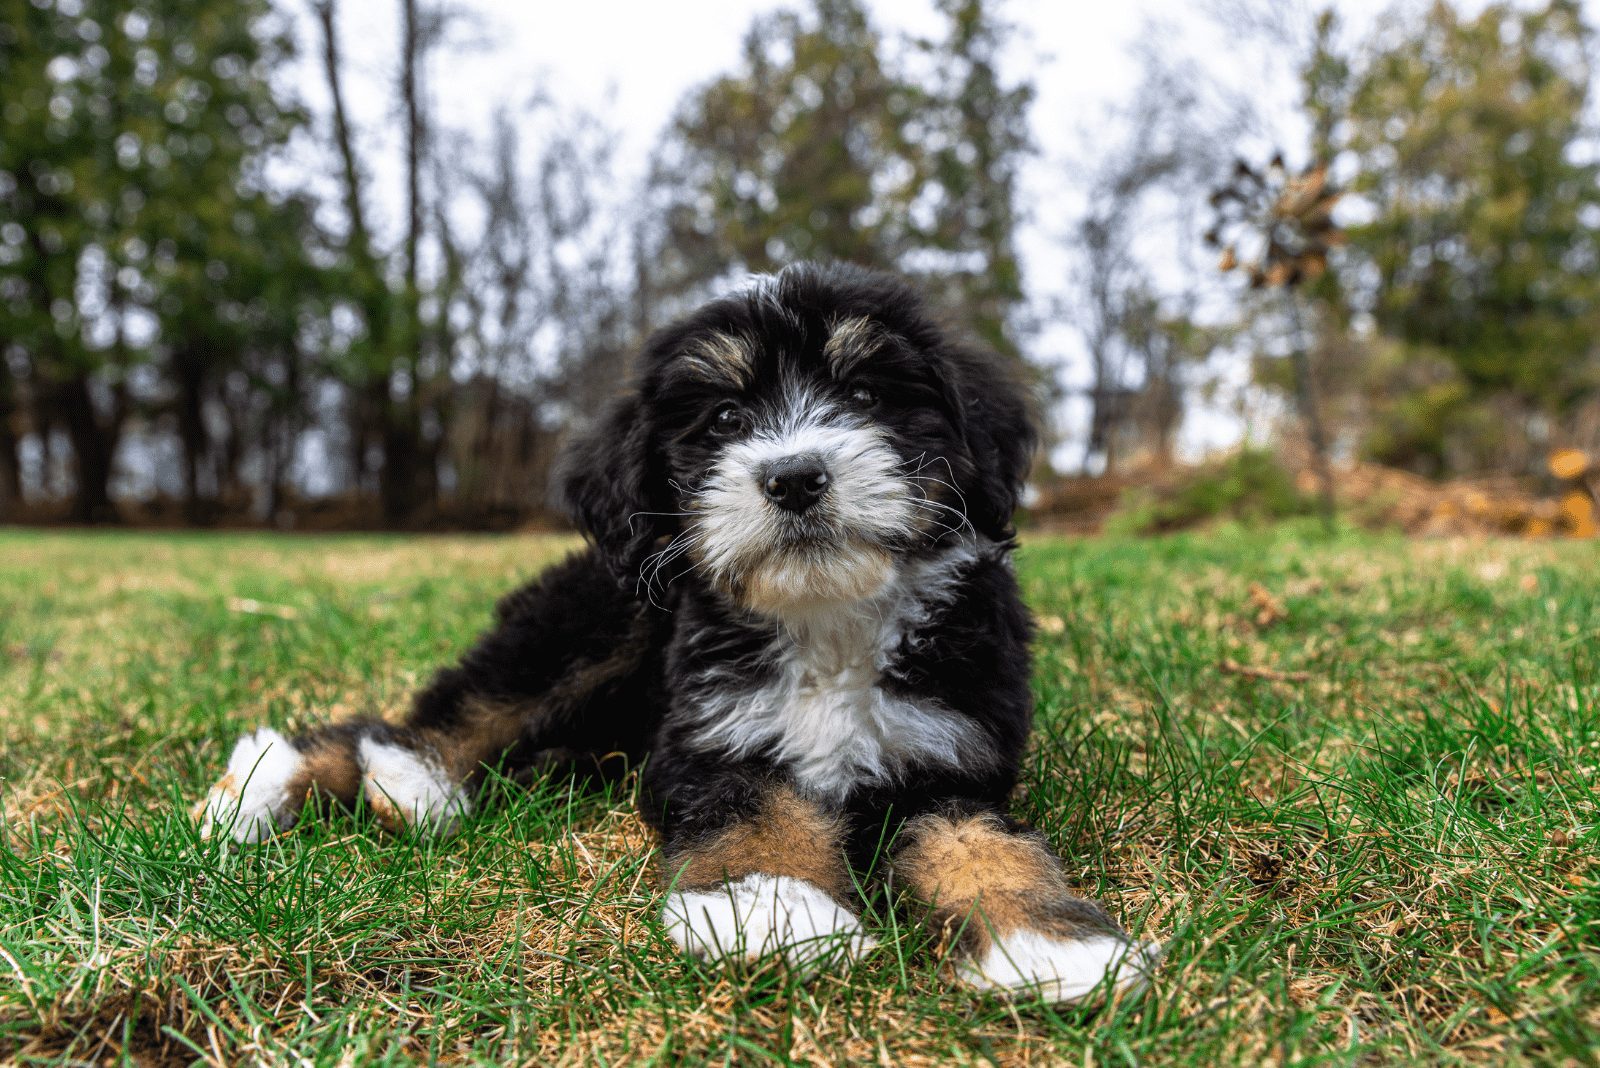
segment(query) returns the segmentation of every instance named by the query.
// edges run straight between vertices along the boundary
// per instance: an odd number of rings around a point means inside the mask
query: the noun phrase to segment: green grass
[[[727,974],[678,958],[658,930],[650,844],[625,796],[581,795],[556,782],[525,793],[507,788],[448,843],[386,836],[355,816],[309,824],[261,848],[235,851],[199,841],[188,813],[242,727],[400,709],[407,693],[474,637],[496,595],[571,544],[549,539],[418,539],[0,533],[0,1061],[414,1063],[1074,1063],[1119,1064],[1593,1062],[1600,1047],[1600,947],[1595,783],[1600,762],[1600,549],[1595,544],[1418,542],[1349,535],[1331,543],[1285,529],[1266,533],[1219,532],[1142,542],[1027,541],[1019,572],[1042,622],[1035,677],[1041,724],[1016,806],[1060,847],[1075,882],[1168,952],[1146,995],[1097,1010],[1002,1004],[952,987],[933,936],[887,911],[878,917],[884,947],[849,972],[799,985],[774,963]]]

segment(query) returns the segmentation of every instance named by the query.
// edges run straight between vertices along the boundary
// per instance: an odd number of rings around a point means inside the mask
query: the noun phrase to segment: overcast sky
[[[579,0],[457,0],[476,15],[473,49],[439,64],[431,73],[431,89],[446,124],[482,131],[497,106],[519,106],[541,85],[561,103],[581,106],[601,116],[621,134],[618,182],[636,181],[653,144],[684,93],[736,64],[741,40],[754,15],[783,5],[759,0]],[[1031,76],[1038,92],[1031,122],[1039,151],[1024,173],[1024,200],[1031,210],[1021,241],[1036,301],[1058,291],[1066,266],[1061,242],[1074,201],[1066,169],[1092,150],[1094,129],[1106,110],[1133,90],[1140,71],[1131,51],[1142,41],[1156,35],[1176,51],[1196,56],[1217,78],[1236,86],[1265,86],[1270,101],[1286,114],[1294,85],[1285,70],[1273,71],[1262,49],[1225,38],[1194,10],[1205,5],[1173,0],[1011,0],[1001,9],[1019,28],[1012,59],[1019,76]],[[341,36],[352,67],[349,91],[352,108],[372,151],[380,153],[378,203],[392,219],[400,202],[394,83],[398,0],[341,0]],[[936,35],[942,25],[929,0],[870,0],[869,7],[882,30]],[[1082,384],[1086,366],[1072,332],[1057,328],[1041,338],[1040,355],[1059,364],[1066,384]],[[1196,452],[1238,436],[1238,422],[1213,412],[1185,427],[1185,446]],[[326,114],[314,39],[305,35],[300,92],[319,114]],[[1380,0],[1337,0],[1335,6],[1352,32],[1360,33],[1393,4]]]

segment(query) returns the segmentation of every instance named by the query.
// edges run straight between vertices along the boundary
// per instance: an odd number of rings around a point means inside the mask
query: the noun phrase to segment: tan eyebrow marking
[[[830,335],[824,345],[823,353],[837,375],[845,375],[858,363],[874,354],[891,336],[887,330],[866,316],[857,316],[847,319],[836,321],[830,324]]]
[[[712,332],[695,339],[681,357],[694,370],[704,376],[736,387],[745,385],[753,372],[754,356],[748,344],[744,340],[722,332]]]

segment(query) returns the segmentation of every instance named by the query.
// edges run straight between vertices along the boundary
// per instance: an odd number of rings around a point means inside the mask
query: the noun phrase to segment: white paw
[[[196,808],[202,838],[225,833],[240,843],[255,843],[292,824],[303,798],[294,796],[293,781],[301,770],[302,756],[283,735],[267,727],[240,737],[229,759],[226,773]]]
[[[958,968],[959,979],[978,989],[1043,998],[1056,1003],[1074,1002],[1099,991],[1131,993],[1143,987],[1162,953],[1156,942],[1135,943],[1106,935],[1077,940],[1063,940],[1031,930],[1018,930],[1002,938],[996,937],[983,957],[964,961]]]
[[[382,822],[393,830],[403,826],[416,826],[433,833],[447,835],[453,832],[460,820],[470,809],[465,793],[440,766],[415,750],[364,738],[358,746],[358,760],[363,772],[363,787],[367,803]]]
[[[876,945],[855,916],[814,884],[792,877],[755,874],[713,890],[673,892],[663,910],[663,922],[670,937],[685,951],[704,958],[753,960],[766,953],[779,952],[791,966],[806,970],[828,957],[858,958]]]

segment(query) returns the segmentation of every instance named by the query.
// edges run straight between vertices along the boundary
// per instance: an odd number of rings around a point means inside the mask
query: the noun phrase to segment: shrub
[[[1315,512],[1315,500],[1298,489],[1293,476],[1268,449],[1245,447],[1222,460],[1181,471],[1156,484],[1136,487],[1126,492],[1107,529],[1126,534],[1149,534],[1184,529],[1226,518],[1251,526]]]

